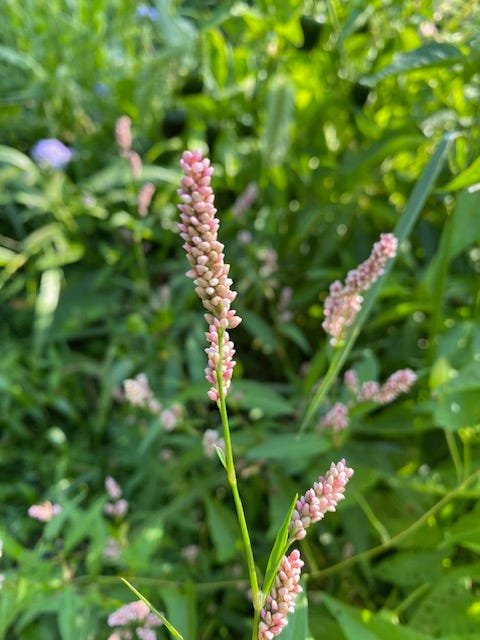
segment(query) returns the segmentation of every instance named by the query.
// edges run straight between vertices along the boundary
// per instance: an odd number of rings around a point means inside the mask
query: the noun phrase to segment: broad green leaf
[[[242,319],[243,317],[242,325],[252,336],[259,344],[262,348],[270,350],[277,350],[279,347],[279,342],[277,337],[271,327],[269,323],[257,314],[249,310],[248,312],[242,313],[240,312]]]
[[[78,627],[76,620],[77,612],[77,606],[76,606],[78,595],[74,591],[73,587],[67,584],[62,590],[58,614],[58,625],[62,640],[75,640],[79,638]]]
[[[453,570],[451,574],[440,580],[435,582],[430,591],[416,607],[411,619],[411,625],[418,629],[426,632],[432,637],[443,637],[449,634],[462,634],[478,633],[480,626],[480,613],[478,607],[478,596],[472,587],[472,581],[477,580],[480,568],[478,563],[457,570]]]
[[[439,247],[432,260],[425,275],[425,286],[433,298],[443,299],[449,263],[454,258],[480,238],[480,217],[478,213],[480,206],[480,192],[470,193],[466,191],[459,194],[453,214],[445,223],[442,234]]]
[[[473,426],[480,423],[480,404],[478,400],[480,393],[480,364],[472,363],[463,369],[454,377],[436,390],[437,401],[435,405],[434,416],[437,424],[449,430],[455,431],[463,427]]]
[[[261,444],[250,448],[247,453],[247,458],[252,459],[265,459],[286,461],[297,460],[304,460],[306,464],[315,456],[328,450],[331,446],[328,440],[318,434],[312,434],[306,435],[301,438],[296,438],[289,434],[279,434],[277,435],[269,435],[267,439]]]
[[[270,386],[264,383],[247,380],[233,380],[233,391],[235,404],[244,409],[260,411],[263,416],[270,417],[275,417],[292,414],[293,409],[290,403]]]
[[[159,594],[166,606],[168,617],[171,623],[168,631],[172,632],[172,628],[178,629],[187,640],[198,638],[197,630],[196,595],[195,585],[188,583],[182,587],[178,587],[171,585],[162,587]]]
[[[234,515],[233,504],[232,510],[217,502],[206,498],[205,503],[207,514],[207,520],[208,526],[215,548],[217,557],[219,562],[226,562],[238,556],[240,548],[240,533],[238,524]]]
[[[395,56],[393,62],[372,75],[361,77],[361,83],[370,86],[374,86],[385,78],[403,73],[407,73],[414,70],[431,68],[437,66],[444,67],[465,61],[458,48],[448,43],[442,43],[432,42],[407,52],[400,53]]]
[[[0,163],[4,163],[17,168],[27,173],[31,178],[36,178],[40,175],[37,167],[33,161],[26,155],[11,147],[0,145]]]
[[[449,543],[460,545],[467,549],[470,549],[477,554],[480,554],[480,503],[477,502],[474,508],[469,512],[463,515],[450,526],[447,531],[448,539]]]
[[[446,573],[447,569],[445,568],[444,561],[450,559],[452,552],[451,547],[442,549],[425,551],[416,549],[412,551],[400,551],[376,564],[373,572],[380,580],[411,589],[415,588],[422,585],[434,583]]]
[[[345,636],[345,640],[431,640],[431,636],[407,626],[401,626],[397,623],[391,622],[383,616],[376,614],[365,608],[361,609],[347,605],[337,600],[326,594],[322,594],[322,599],[330,612],[338,622]]]
[[[211,29],[203,32],[203,76],[209,85],[209,89],[216,93],[221,89],[225,88],[228,77],[228,60],[226,44],[224,38],[218,29]]]
[[[438,393],[438,399],[436,407],[434,411],[434,417],[437,424],[451,431],[456,431],[464,427],[474,426],[480,423],[480,406],[478,400],[480,396],[480,384],[477,388],[460,390],[449,393]]]
[[[450,192],[466,188],[476,184],[480,183],[480,156],[474,160],[472,164],[441,188],[441,191]]]
[[[311,351],[311,347],[307,339],[304,334],[299,327],[293,324],[287,323],[289,324],[280,324],[279,331],[300,348],[305,354],[309,354]]]
[[[62,271],[58,269],[51,269],[44,272],[41,277],[39,291],[36,300],[35,308],[34,331],[34,352],[38,355],[40,351],[47,339],[47,335],[51,327],[56,309],[59,301],[62,275]]]
[[[293,123],[294,103],[295,90],[293,84],[286,78],[276,76],[268,85],[265,108],[265,116],[264,131],[261,142],[263,158],[267,167],[279,165],[283,162],[289,148],[290,140],[290,130]]]

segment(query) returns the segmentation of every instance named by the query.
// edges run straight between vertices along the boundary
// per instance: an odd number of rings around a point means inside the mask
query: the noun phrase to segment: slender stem
[[[225,458],[227,470],[227,477],[232,493],[237,513],[237,516],[243,541],[253,600],[256,613],[258,608],[258,595],[259,589],[251,543],[243,506],[238,488],[232,448],[229,423],[226,405],[226,401],[222,383],[222,360],[220,356],[220,360],[216,370],[218,391],[219,398],[218,405],[222,423],[225,446]],[[222,354],[223,346],[224,330],[218,329],[218,346],[219,354]]]
[[[258,629],[260,618],[260,610],[255,608],[254,613],[254,617],[252,631],[252,640],[258,640]]]
[[[454,433],[445,428],[444,432],[449,450],[456,472],[458,481],[461,481],[463,474],[462,464],[461,460],[460,455]]]

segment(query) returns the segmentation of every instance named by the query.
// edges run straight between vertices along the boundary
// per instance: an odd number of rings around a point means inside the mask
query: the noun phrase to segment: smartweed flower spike
[[[205,334],[211,346],[206,350],[208,357],[208,366],[205,371],[207,380],[213,385],[208,396],[218,402],[220,382],[217,378],[216,368],[221,362],[223,394],[227,393],[235,363],[233,356],[235,352],[233,344],[226,329],[234,329],[242,320],[230,306],[237,294],[231,289],[232,281],[228,276],[230,266],[224,263],[224,245],[217,240],[219,224],[214,205],[214,195],[210,184],[213,171],[208,158],[203,158],[201,152],[198,150],[193,152],[185,151],[180,163],[184,173],[178,193],[183,203],[179,207],[181,212],[179,229],[191,268],[185,275],[194,279],[196,290],[206,311],[205,318],[209,325],[209,331]],[[221,331],[222,352],[218,349]]]
[[[271,591],[267,598],[265,605],[261,612],[261,618],[258,629],[258,640],[271,640],[280,634],[284,626],[288,625],[287,614],[294,612],[297,593],[301,592],[302,588],[299,584],[301,569],[304,564],[300,557],[299,550],[293,550],[288,557],[284,556],[281,562]]]
[[[332,463],[330,468],[325,477],[320,476],[317,482],[298,500],[290,522],[290,540],[302,540],[306,535],[306,529],[312,524],[321,520],[327,512],[335,512],[338,502],[344,499],[344,493],[345,487],[354,471],[346,466],[345,459],[343,459],[336,464]]]
[[[355,269],[349,272],[344,285],[339,280],[332,283],[329,290],[329,295],[325,302],[324,309],[325,319],[322,325],[326,333],[332,336],[330,342],[334,347],[343,339],[347,328],[352,325],[358,312],[360,311],[363,300],[362,293],[369,289],[372,284],[380,277],[384,270],[387,260],[393,258],[396,254],[398,242],[394,234],[381,234],[379,241],[375,243],[370,257]]]

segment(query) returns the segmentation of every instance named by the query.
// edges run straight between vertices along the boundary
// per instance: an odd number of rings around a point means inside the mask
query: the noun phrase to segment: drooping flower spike
[[[344,339],[346,331],[353,323],[361,307],[363,300],[362,294],[380,277],[383,272],[388,259],[393,258],[396,254],[398,242],[393,234],[381,234],[380,239],[374,244],[370,257],[356,268],[348,273],[344,286],[339,280],[330,284],[329,293],[324,305],[324,311],[325,319],[322,326],[326,333],[331,336],[330,343],[335,346]]]

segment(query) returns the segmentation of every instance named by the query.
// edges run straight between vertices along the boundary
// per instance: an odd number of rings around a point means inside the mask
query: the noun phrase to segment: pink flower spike
[[[333,406],[322,419],[320,423],[321,427],[329,428],[336,432],[344,430],[348,425],[349,421],[348,416],[348,408],[344,403],[338,402],[333,405]]]
[[[321,520],[327,512],[335,512],[338,502],[344,499],[344,493],[345,487],[354,472],[353,469],[347,467],[344,458],[336,464],[332,463],[325,477],[320,476],[318,480],[297,502],[296,507],[293,512],[289,527],[290,531],[290,541],[303,539],[306,535],[306,530],[309,526]]]
[[[378,402],[381,404],[388,404],[397,398],[400,394],[408,392],[411,387],[415,382],[417,378],[416,374],[410,369],[403,369],[397,371],[390,376],[378,391],[374,398]]]
[[[233,357],[235,351],[234,346],[226,330],[236,328],[242,320],[230,306],[237,294],[231,288],[232,280],[228,277],[230,266],[224,262],[224,245],[219,242],[217,234],[219,223],[214,205],[214,195],[210,184],[213,171],[208,158],[203,158],[201,152],[198,150],[193,152],[185,151],[180,162],[184,173],[178,193],[183,203],[178,206],[181,211],[179,229],[191,268],[185,274],[194,280],[195,290],[207,312],[205,318],[209,325],[209,331],[205,334],[210,345],[207,349],[208,365],[205,371],[206,379],[211,385],[208,395],[210,399],[218,403],[220,398],[220,388],[224,397],[227,395],[235,364]]]
[[[271,640],[280,634],[282,630],[288,623],[287,614],[294,612],[296,595],[303,590],[299,584],[301,572],[304,562],[300,559],[300,554],[298,550],[293,550],[288,557],[284,556],[280,564],[275,580],[274,584],[261,612],[261,618],[258,629],[258,640]]]
[[[105,488],[110,499],[114,500],[118,500],[122,495],[122,491],[119,485],[113,477],[107,476],[105,480]]]
[[[344,286],[341,282],[336,281],[330,285],[329,294],[324,305],[324,311],[325,319],[322,325],[326,333],[331,336],[330,345],[335,346],[344,339],[346,331],[353,323],[361,307],[363,300],[362,293],[368,290],[373,283],[383,274],[387,261],[396,255],[398,241],[392,233],[381,234],[379,241],[374,244],[370,257],[355,269],[348,272]]]

